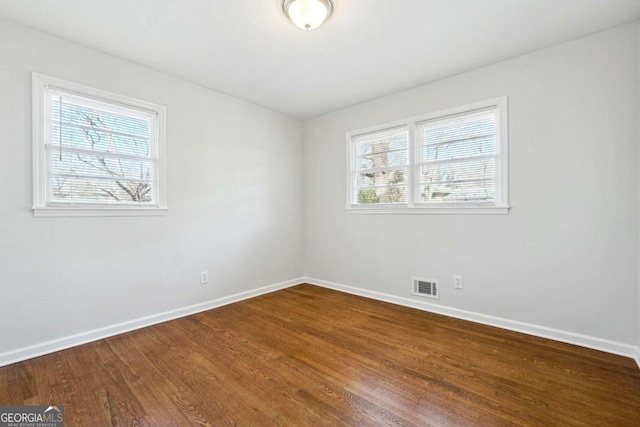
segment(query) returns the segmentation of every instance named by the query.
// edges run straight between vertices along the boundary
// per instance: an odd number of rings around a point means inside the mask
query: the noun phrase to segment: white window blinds
[[[90,202],[94,203],[152,205],[157,204],[157,171],[158,153],[156,137],[157,133],[157,113],[103,101],[53,88],[47,88],[45,96],[46,127],[45,132],[45,149],[48,185],[48,199],[50,203]]]
[[[420,202],[427,203],[436,202],[492,201],[495,199],[496,185],[496,169],[498,162],[498,147],[496,143],[496,108],[418,123],[417,128],[421,156],[419,191]]]
[[[408,191],[407,185],[408,171],[409,136],[407,126],[401,126],[360,135],[354,137],[355,160],[353,181],[354,197],[358,204],[399,204],[406,203]]]
[[[414,117],[357,131],[347,132],[347,212],[371,213],[504,214],[508,213],[508,154],[507,97],[501,97]]]

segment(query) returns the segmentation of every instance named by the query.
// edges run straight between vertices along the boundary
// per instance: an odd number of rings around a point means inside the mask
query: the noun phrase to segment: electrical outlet
[[[204,271],[202,272],[201,273],[201,278],[200,283],[203,285],[208,283],[209,281],[209,275],[208,271]]]
[[[454,288],[457,289],[463,289],[463,277],[461,276],[454,276]]]

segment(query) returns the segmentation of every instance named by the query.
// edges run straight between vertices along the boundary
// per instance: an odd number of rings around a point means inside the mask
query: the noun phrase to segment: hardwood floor
[[[144,425],[349,426],[389,425],[416,426],[491,426],[514,425],[556,426],[640,426],[640,370],[631,359],[432,314],[307,285],[300,286],[16,364],[0,368],[0,405],[43,404],[64,404],[68,426]]]

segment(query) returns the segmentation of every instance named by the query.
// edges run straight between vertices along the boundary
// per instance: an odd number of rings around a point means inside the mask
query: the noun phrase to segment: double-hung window
[[[164,146],[164,131],[165,109],[161,106],[33,73],[33,86],[34,212],[36,216],[117,216],[162,215],[166,213],[166,192]]]
[[[349,133],[347,134],[348,158],[347,211],[359,213],[508,213],[507,102],[503,97]]]

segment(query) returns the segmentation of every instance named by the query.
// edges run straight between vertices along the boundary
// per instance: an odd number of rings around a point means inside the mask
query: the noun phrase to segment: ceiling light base
[[[307,31],[314,30],[323,24],[331,15],[333,11],[333,4],[331,0],[282,0],[282,9],[284,14],[298,27]]]

